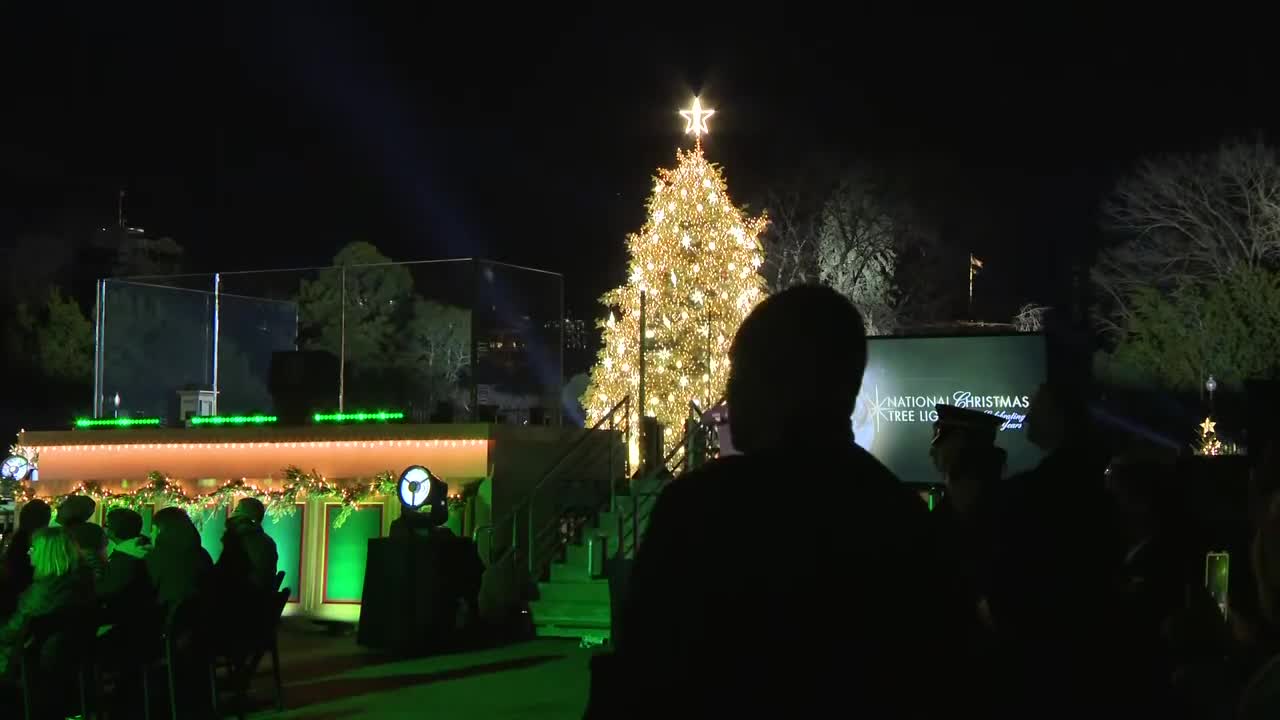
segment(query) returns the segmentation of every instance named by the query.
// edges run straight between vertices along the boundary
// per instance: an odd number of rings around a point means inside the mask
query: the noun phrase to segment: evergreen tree
[[[722,399],[729,373],[728,347],[740,323],[765,294],[764,280],[759,274],[763,253],[759,238],[768,221],[763,217],[749,217],[731,202],[720,169],[706,160],[700,142],[710,111],[702,109],[695,98],[693,109],[681,113],[690,121],[685,131],[699,138],[692,151],[677,151],[677,167],[660,170],[648,202],[648,219],[640,231],[627,237],[630,260],[628,282],[601,298],[611,312],[602,325],[603,345],[582,403],[592,424],[626,396],[631,398],[631,428],[639,428],[641,294],[645,299],[645,415],[655,417],[665,428],[665,447],[669,447],[679,439],[691,402],[704,409]]]

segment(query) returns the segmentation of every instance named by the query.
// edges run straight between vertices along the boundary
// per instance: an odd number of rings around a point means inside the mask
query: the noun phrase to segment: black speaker
[[[336,407],[340,382],[339,375],[340,369],[338,359],[332,354],[322,351],[286,351],[273,353],[268,381],[275,411],[281,425],[295,425],[308,424],[313,413]]]

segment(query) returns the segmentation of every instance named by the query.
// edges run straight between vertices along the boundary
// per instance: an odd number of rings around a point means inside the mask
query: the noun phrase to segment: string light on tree
[[[677,440],[692,402],[704,408],[722,398],[729,371],[728,346],[742,320],[764,296],[764,283],[758,272],[764,258],[759,238],[767,223],[766,217],[748,217],[731,202],[721,170],[704,157],[700,140],[709,130],[707,119],[714,114],[695,98],[690,108],[679,112],[686,122],[685,133],[696,136],[693,150],[678,150],[676,168],[660,169],[647,204],[649,217],[641,229],[626,239],[630,260],[626,284],[607,293],[601,300],[611,311],[601,326],[604,343],[582,402],[592,423],[601,418],[623,397],[632,397],[631,428],[640,427],[640,293],[645,293],[645,348],[646,386],[644,415],[656,417],[665,428],[667,450]],[[633,434],[632,458],[638,454]]]

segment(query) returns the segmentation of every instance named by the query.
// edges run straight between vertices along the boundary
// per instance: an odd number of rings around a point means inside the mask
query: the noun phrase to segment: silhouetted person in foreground
[[[767,299],[743,322],[732,344],[728,397],[732,443],[743,455],[717,460],[672,482],[658,499],[636,559],[628,597],[622,604],[616,653],[595,659],[587,717],[933,717],[961,703],[948,685],[966,665],[953,659],[958,610],[931,539],[926,506],[918,495],[852,441],[851,418],[867,358],[863,320],[849,302],[827,287],[797,287]]]
[[[1264,625],[1263,632],[1269,636],[1271,649],[1277,653],[1254,673],[1235,702],[1235,709],[1240,720],[1261,720],[1280,717],[1280,653],[1276,640],[1280,635],[1280,494],[1273,494],[1259,521],[1250,559],[1256,580],[1259,605]]]
[[[49,525],[52,515],[52,509],[43,501],[36,498],[24,504],[19,513],[18,527],[11,536],[4,550],[4,576],[0,585],[0,617],[6,617],[13,609],[19,596],[33,581],[33,570],[29,555],[32,537],[36,531]]]
[[[982,648],[986,643],[986,632],[979,624],[978,608],[981,591],[978,580],[984,560],[979,507],[983,495],[1000,482],[1005,470],[1007,453],[995,444],[1005,419],[982,411],[938,403],[933,437],[929,449],[930,458],[945,482],[946,494],[930,513],[949,567],[959,583],[956,592],[973,612],[968,629],[971,645]]]
[[[1139,686],[1140,674],[1127,658],[1135,639],[1133,629],[1120,622],[1121,601],[1115,586],[1122,552],[1104,482],[1104,467],[1090,441],[1090,420],[1081,389],[1045,384],[1033,398],[1026,422],[1027,437],[1046,453],[1039,466],[1009,478],[984,493],[979,504],[987,547],[983,583],[984,605],[994,630],[999,652],[992,672],[1006,717],[1073,716],[1097,710],[1102,702],[1119,711],[1140,694],[1145,702],[1150,690]]]

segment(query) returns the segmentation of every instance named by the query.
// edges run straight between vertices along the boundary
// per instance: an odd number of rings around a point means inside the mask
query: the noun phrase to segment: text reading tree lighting
[[[741,322],[764,296],[766,287],[757,271],[764,259],[759,237],[767,224],[766,217],[746,217],[731,201],[720,169],[705,159],[700,140],[714,111],[703,108],[696,97],[691,108],[680,112],[687,122],[685,132],[695,136],[695,148],[677,152],[677,168],[659,170],[648,204],[648,219],[640,231],[627,237],[630,261],[628,282],[601,298],[610,311],[602,326],[604,342],[583,400],[590,424],[596,422],[628,394],[633,398],[631,424],[639,427],[641,294],[645,294],[645,415],[656,417],[665,427],[664,447],[669,450],[682,428],[692,401],[705,409],[721,398],[728,378],[728,345]],[[638,454],[637,439],[633,436],[631,454]]]

